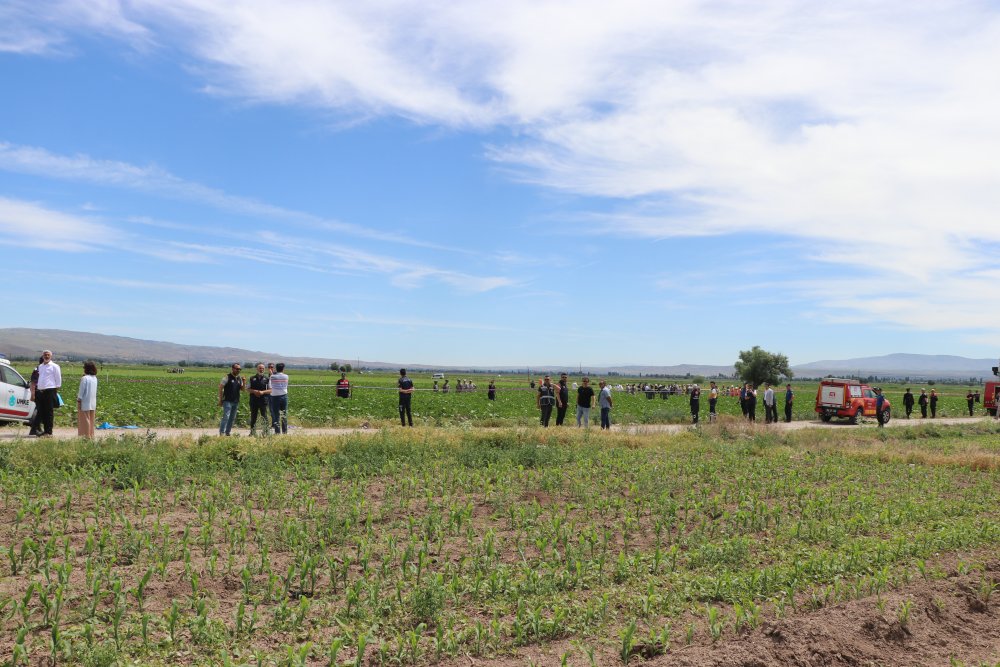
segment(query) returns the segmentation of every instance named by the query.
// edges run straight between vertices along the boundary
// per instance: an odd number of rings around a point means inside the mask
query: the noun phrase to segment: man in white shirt
[[[269,402],[273,428],[275,434],[283,433],[287,435],[287,413],[288,397],[287,392],[289,380],[288,375],[284,373],[285,363],[277,363],[276,372],[270,376]]]
[[[57,406],[57,394],[61,386],[61,370],[58,364],[52,361],[52,351],[46,350],[42,353],[43,363],[38,366],[39,375],[36,391],[36,407],[39,416],[38,425],[41,431],[40,437],[51,437],[53,433],[54,410]]]

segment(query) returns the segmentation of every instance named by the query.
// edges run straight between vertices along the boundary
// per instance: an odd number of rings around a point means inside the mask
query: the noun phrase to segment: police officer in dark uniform
[[[402,426],[407,426],[407,420],[409,428],[413,426],[411,403],[411,399],[414,388],[413,382],[407,376],[407,370],[404,368],[399,370],[400,378],[398,381],[399,395],[399,413]]]
[[[549,376],[545,376],[536,394],[536,404],[540,411],[540,422],[543,427],[548,427],[553,407],[557,404],[558,400],[556,389],[552,384]]]
[[[690,393],[689,402],[692,419],[693,424],[697,425],[699,420],[700,406],[700,389],[696,383],[692,388]]]
[[[257,374],[250,378],[250,398],[249,398],[251,413],[250,424],[250,435],[254,435],[258,414],[262,417],[265,423],[265,430],[269,430],[269,405],[268,396],[266,392],[269,388],[269,378],[264,374],[265,368],[263,362],[256,365]]]
[[[568,378],[567,373],[562,373],[558,385],[559,403],[557,407],[556,425],[559,426],[563,425],[567,410],[569,397]]]
[[[926,390],[922,389],[921,394],[918,400],[919,405],[921,410],[921,414],[922,418],[927,418],[928,398],[926,392]]]

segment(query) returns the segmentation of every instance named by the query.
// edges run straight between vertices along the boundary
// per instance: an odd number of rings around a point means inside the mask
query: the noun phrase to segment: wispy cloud
[[[98,159],[85,155],[60,155],[38,147],[17,145],[0,141],[0,170],[58,179],[91,183],[112,187],[133,189],[169,198],[205,204],[220,210],[258,218],[296,223],[301,226],[349,235],[358,238],[440,250],[466,251],[411,238],[401,234],[386,232],[327,218],[309,213],[272,205],[252,198],[229,194],[221,190],[183,179],[156,165],[141,166],[119,161]],[[141,218],[133,221],[142,222]]]
[[[38,203],[11,199],[0,196],[0,237],[9,245],[73,252],[82,252],[97,249],[115,241],[119,236],[116,230],[93,220],[53,210]]]
[[[144,27],[126,18],[122,1],[116,0],[50,0],[42,3],[32,0],[6,0],[0,7],[0,52],[27,54],[40,54],[63,53],[68,47],[69,33],[81,31],[94,31],[125,39],[138,48],[148,43],[149,33]]]

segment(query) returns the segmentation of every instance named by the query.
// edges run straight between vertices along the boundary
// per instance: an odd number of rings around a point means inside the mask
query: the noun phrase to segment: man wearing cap
[[[223,377],[219,385],[218,398],[218,403],[222,410],[222,416],[219,428],[219,436],[229,436],[236,419],[240,400],[240,392],[246,389],[245,378],[240,376],[241,368],[240,364],[234,362],[231,366],[231,372]]]

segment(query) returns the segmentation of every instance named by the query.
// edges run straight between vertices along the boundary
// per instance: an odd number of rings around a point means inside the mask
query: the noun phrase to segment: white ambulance
[[[7,359],[0,354],[0,425],[10,422],[20,422],[27,423],[35,412],[35,404],[32,400],[28,382],[12,367]]]

